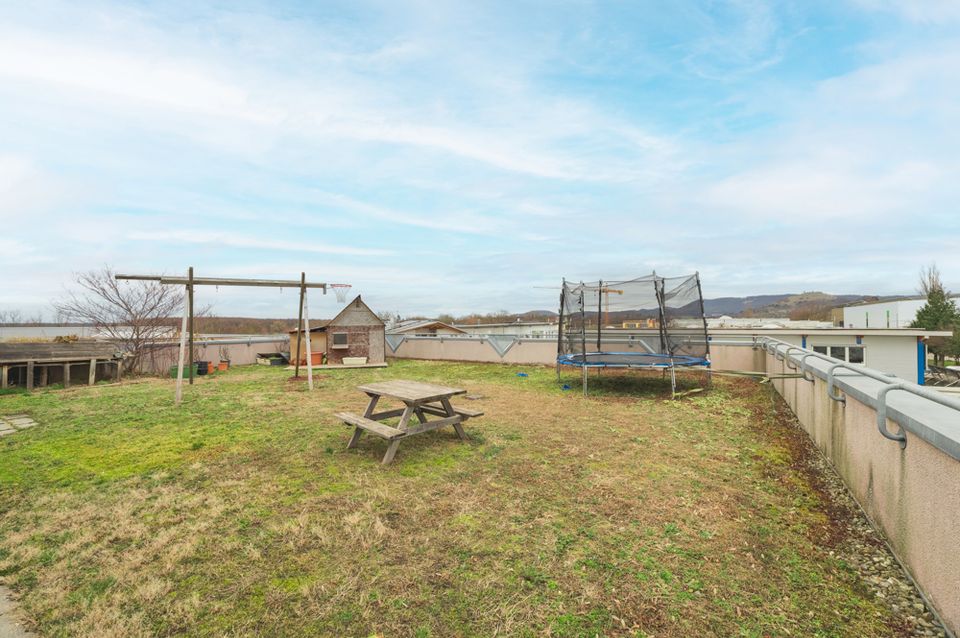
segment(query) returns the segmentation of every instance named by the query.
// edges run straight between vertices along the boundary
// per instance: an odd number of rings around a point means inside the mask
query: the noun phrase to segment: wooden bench
[[[471,418],[479,417],[484,415],[483,411],[474,410],[458,407],[453,407],[454,412],[459,415],[465,420]],[[447,414],[443,406],[436,404],[430,403],[420,407],[421,409],[431,414],[440,416],[444,416]]]
[[[353,413],[344,412],[334,414],[336,417],[348,424],[367,431],[388,440],[392,440],[399,437],[404,436],[406,432]]]
[[[464,389],[454,388],[423,382],[399,379],[361,385],[357,388],[370,398],[362,417],[345,411],[335,415],[354,429],[347,449],[355,447],[365,430],[389,441],[382,463],[387,464],[392,461],[401,441],[409,437],[451,425],[462,442],[468,440],[462,425],[462,421],[483,415],[480,411],[452,407],[450,401],[452,397],[467,393]],[[402,402],[405,407],[378,411],[376,409],[381,398],[387,398]],[[399,422],[394,428],[378,421],[399,416]],[[419,422],[411,425],[411,420],[414,416]],[[428,419],[427,415],[441,418]]]

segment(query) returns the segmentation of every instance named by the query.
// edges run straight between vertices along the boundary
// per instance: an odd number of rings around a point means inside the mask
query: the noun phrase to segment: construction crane
[[[600,293],[606,295],[605,304],[604,325],[609,325],[609,312],[610,294],[617,294],[621,295],[624,294],[623,290],[606,287],[601,287],[599,290]]]

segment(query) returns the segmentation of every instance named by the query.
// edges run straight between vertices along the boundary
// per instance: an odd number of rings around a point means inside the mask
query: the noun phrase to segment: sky
[[[198,275],[294,279],[350,284],[374,308],[406,315],[556,308],[559,280],[625,279],[651,272],[672,275],[700,271],[706,298],[819,290],[840,294],[913,294],[921,267],[936,261],[949,287],[960,288],[960,0],[851,0],[779,2],[519,2],[363,2],[0,2],[0,308],[50,314],[50,302],[71,288],[74,273],[107,266],[120,272],[180,274],[193,265]],[[296,316],[295,290],[210,288],[197,297],[220,315]],[[339,308],[333,297],[314,296],[311,314],[331,317]]]

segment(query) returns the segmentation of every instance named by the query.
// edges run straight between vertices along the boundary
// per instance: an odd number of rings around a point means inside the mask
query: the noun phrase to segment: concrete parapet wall
[[[554,339],[518,338],[502,356],[495,346],[496,338],[473,336],[469,337],[404,337],[395,351],[388,346],[388,356],[413,359],[467,361],[501,363],[554,365],[557,357],[557,345]],[[711,359],[714,369],[758,371],[763,369],[763,352],[740,346],[711,345]],[[508,344],[509,340],[502,337],[501,344]]]
[[[256,362],[257,354],[289,350],[289,339],[284,337],[275,339],[259,338],[212,341],[196,341],[194,347],[194,360],[218,362],[223,358],[230,360],[231,365],[248,365]],[[170,367],[178,364],[179,352],[179,344],[172,342],[155,349],[142,359],[140,373],[165,375]]]
[[[844,371],[835,384],[846,398],[845,404],[828,397],[827,371],[831,362],[806,359],[813,381],[796,378],[773,380],[772,385],[792,409],[804,429],[836,469],[867,514],[884,533],[897,556],[902,561],[947,626],[955,634],[960,628],[960,503],[960,412],[914,395],[899,391],[887,393],[888,431],[906,433],[906,447],[882,436],[878,429],[877,396],[884,383]],[[761,349],[741,348],[761,355],[764,371],[772,375],[797,373],[783,360]]]

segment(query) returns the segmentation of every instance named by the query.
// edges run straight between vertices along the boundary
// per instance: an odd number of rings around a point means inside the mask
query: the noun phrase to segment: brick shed
[[[343,357],[365,357],[370,364],[385,363],[385,324],[358,296],[348,303],[338,315],[329,321],[320,321],[310,327],[311,354],[325,353],[328,364],[335,365],[343,364]],[[304,331],[290,330],[291,357],[296,357],[297,342]],[[306,343],[300,349],[301,364],[306,362]]]

